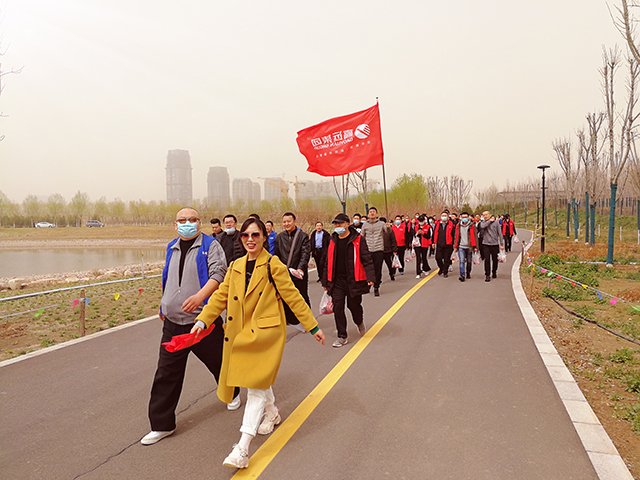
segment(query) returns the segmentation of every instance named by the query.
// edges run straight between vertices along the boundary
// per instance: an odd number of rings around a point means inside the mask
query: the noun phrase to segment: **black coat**
[[[291,234],[286,231],[281,232],[276,236],[275,243],[274,254],[286,265],[295,235],[297,229],[300,232],[296,241],[296,245],[293,246],[293,253],[290,265],[287,267],[301,270],[307,274],[310,257],[310,243],[309,236],[297,227]]]
[[[350,234],[348,238],[347,255],[347,280],[350,298],[369,293],[370,287],[367,282],[375,282],[375,272],[371,255],[368,249],[366,241],[357,231],[353,226],[349,226]],[[355,249],[352,242],[358,237],[360,237],[360,248],[359,255],[366,274],[367,280],[355,281]],[[322,285],[326,288],[329,295],[331,295],[333,288],[333,282],[328,281],[327,277],[329,256],[325,256],[322,281]],[[338,238],[338,234],[334,232],[331,236],[331,242],[336,242]],[[337,256],[335,254],[333,260],[334,264],[332,269],[335,273]]]

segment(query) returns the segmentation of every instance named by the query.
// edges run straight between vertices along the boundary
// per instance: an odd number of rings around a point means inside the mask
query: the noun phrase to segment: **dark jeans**
[[[291,276],[292,281],[300,293],[307,304],[311,307],[310,301],[308,293],[308,274],[306,271],[302,279]],[[300,323],[295,315],[283,300],[283,305],[287,324],[292,325],[296,325]]]
[[[396,269],[392,266],[393,252],[387,252],[389,253],[384,253],[384,262],[387,266],[390,278],[394,278]]]
[[[420,275],[422,271],[423,272],[427,272],[431,270],[431,269],[428,263],[428,247],[413,247],[416,254],[416,275]]]
[[[512,236],[507,234],[508,235],[504,235],[505,246],[505,250],[506,252],[510,252],[511,251],[512,241]]]
[[[484,254],[484,265],[485,275],[489,277],[492,273],[497,274],[498,262],[499,245],[484,245],[483,243],[482,247]],[[490,264],[493,263],[493,265]]]
[[[472,267],[472,260],[473,250],[470,248],[464,248],[460,247],[458,251],[458,255],[460,264],[460,276],[470,275]]]
[[[404,272],[405,262],[405,255],[406,247],[404,247],[398,246],[397,254],[398,254],[401,265],[401,268],[398,270],[402,273]]]
[[[453,245],[436,245],[436,261],[441,273],[448,273],[449,267],[451,264],[451,259],[453,252]]]
[[[317,269],[318,279],[321,279],[324,273],[323,269],[324,269],[325,254],[326,252],[322,249],[315,249],[315,247],[312,251],[312,256],[316,265]]]
[[[384,255],[383,251],[378,251],[374,252],[370,252],[372,257],[375,274],[375,279],[374,288],[379,288],[381,283],[382,269],[384,259]]]
[[[222,321],[219,316],[210,328],[215,329],[198,343],[191,347],[171,353],[161,344],[160,349],[157,370],[154,377],[148,411],[152,431],[170,431],[176,428],[175,411],[181,394],[187,361],[190,352],[194,353],[199,360],[203,362],[218,383],[222,359],[224,332],[222,326]],[[194,324],[184,325],[176,324],[165,318],[163,325],[162,339],[161,343],[169,342],[173,336],[189,333]],[[235,387],[234,398],[239,394],[239,388]]]
[[[338,332],[338,337],[343,338],[347,338],[347,323],[345,311],[345,301],[348,308],[351,312],[354,323],[357,325],[361,324],[363,320],[362,294],[354,297],[349,296],[348,289],[348,281],[346,276],[336,276],[335,278],[331,297],[333,302],[335,324]]]

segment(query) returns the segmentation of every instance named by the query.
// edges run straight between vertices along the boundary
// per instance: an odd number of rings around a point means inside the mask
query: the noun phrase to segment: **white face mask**
[[[444,224],[445,223],[448,221],[448,217],[444,216],[441,216],[441,220]]]

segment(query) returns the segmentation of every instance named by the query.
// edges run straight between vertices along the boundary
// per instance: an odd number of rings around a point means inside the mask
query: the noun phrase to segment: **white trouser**
[[[247,399],[244,412],[242,425],[239,432],[255,436],[261,422],[266,407],[275,404],[275,398],[271,387],[268,389],[248,389],[247,394]]]

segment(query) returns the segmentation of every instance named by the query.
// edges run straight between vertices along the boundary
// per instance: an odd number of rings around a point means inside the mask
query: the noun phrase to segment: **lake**
[[[54,249],[0,250],[0,277],[18,277],[34,275],[62,273],[74,271],[89,271],[95,269],[107,268],[136,263],[140,264],[143,257],[145,263],[165,260],[166,249],[138,249],[116,248],[57,248]]]

